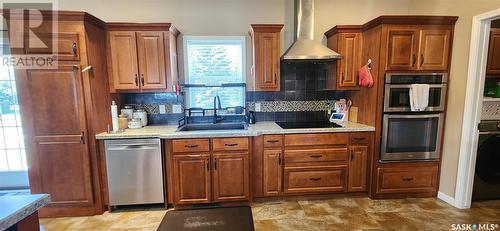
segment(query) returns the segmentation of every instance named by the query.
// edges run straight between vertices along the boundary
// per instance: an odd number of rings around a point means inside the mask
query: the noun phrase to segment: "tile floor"
[[[301,199],[255,203],[251,206],[256,230],[375,230],[394,231],[413,230],[451,230],[452,224],[479,223],[497,224],[496,230],[500,230],[500,201],[475,202],[470,209],[463,210],[457,209],[439,200],[431,198],[421,199],[373,200],[367,198],[337,198],[333,199],[323,199],[311,200]],[[78,230],[156,230],[160,222],[167,211],[151,211],[106,213],[98,216],[67,218],[41,219],[41,224],[46,231]]]

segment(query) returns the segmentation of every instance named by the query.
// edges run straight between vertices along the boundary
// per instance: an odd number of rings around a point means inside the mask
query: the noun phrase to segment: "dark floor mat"
[[[175,210],[167,212],[160,225],[157,231],[199,231],[204,230],[223,231],[232,231],[236,230],[241,231],[254,231],[254,228],[251,208],[247,206],[242,207],[209,208],[188,210]]]

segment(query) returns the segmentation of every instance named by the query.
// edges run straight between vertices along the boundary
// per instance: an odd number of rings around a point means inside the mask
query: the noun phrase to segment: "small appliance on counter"
[[[329,120],[330,122],[335,123],[340,123],[346,121],[348,121],[348,117],[350,108],[352,105],[352,101],[347,99],[342,99],[335,101],[334,110],[335,112],[330,115]]]

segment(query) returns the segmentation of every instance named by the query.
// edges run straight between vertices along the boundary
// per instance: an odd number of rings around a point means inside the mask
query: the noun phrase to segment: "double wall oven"
[[[447,74],[443,73],[387,73],[385,77],[383,118],[382,125],[381,161],[402,161],[429,160],[438,159],[440,155],[444,115],[444,107],[446,100]],[[429,84],[429,100],[428,107],[422,111],[411,111],[409,94],[412,84]]]

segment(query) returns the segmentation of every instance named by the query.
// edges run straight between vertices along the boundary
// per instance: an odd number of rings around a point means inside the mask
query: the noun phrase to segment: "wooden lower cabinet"
[[[377,186],[376,193],[423,193],[427,192],[434,193],[437,189],[438,169],[438,165],[433,166],[410,166],[388,167],[381,167],[377,169]]]
[[[351,146],[350,149],[349,165],[348,167],[349,171],[348,176],[348,192],[366,191],[367,177],[368,153],[368,146]]]
[[[238,201],[249,200],[249,192],[250,188],[249,175],[249,162],[248,153],[232,153],[228,154],[224,153],[214,153],[213,156],[213,198],[214,203],[215,202]]]
[[[264,196],[276,196],[281,194],[282,178],[282,160],[281,155],[282,151],[280,149],[276,150],[263,150],[263,192]]]
[[[339,167],[292,167],[284,169],[284,193],[298,193],[321,192],[344,192],[346,188],[346,166],[341,166]]]
[[[210,160],[210,154],[195,154],[191,155],[175,155],[173,158],[174,198],[175,204],[179,205],[186,204],[190,204],[209,203],[211,199]]]

